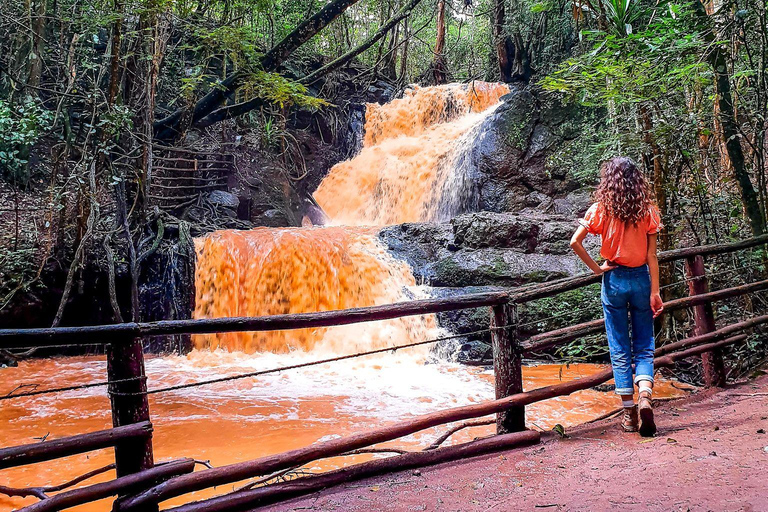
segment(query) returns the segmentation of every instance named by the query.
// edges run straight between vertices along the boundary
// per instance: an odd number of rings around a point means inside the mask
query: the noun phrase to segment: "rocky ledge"
[[[578,197],[571,198],[574,204],[580,204],[571,216],[548,214],[531,210],[519,213],[478,212],[461,215],[444,224],[428,223],[411,223],[387,227],[379,231],[379,237],[393,255],[409,263],[418,282],[428,285],[434,297],[446,297],[461,294],[507,289],[533,282],[543,282],[584,272],[584,266],[569,248],[569,240],[577,224],[576,218],[588,205],[588,194],[578,193]],[[436,349],[439,356],[467,363],[488,362],[490,355],[490,340],[488,334],[471,334],[489,327],[487,308],[446,312],[438,315],[438,323],[451,333],[466,335],[440,344]],[[526,307],[520,311],[521,322],[530,326],[520,334],[526,335],[560,326],[543,320],[538,324],[536,319],[551,316],[537,307]],[[585,245],[596,256],[599,249],[599,239],[589,236]],[[581,298],[573,298],[577,309]],[[585,311],[585,320],[590,312]]]

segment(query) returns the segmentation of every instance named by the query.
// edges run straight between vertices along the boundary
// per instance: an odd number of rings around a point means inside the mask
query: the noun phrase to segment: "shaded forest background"
[[[5,325],[50,325],[185,317],[188,313],[194,235],[222,227],[289,226],[319,220],[311,195],[329,167],[357,151],[354,126],[361,123],[365,101],[389,101],[410,85],[482,80],[524,84],[566,103],[580,103],[593,113],[582,122],[579,138],[551,151],[549,167],[565,170],[586,185],[594,182],[602,158],[629,153],[646,167],[667,226],[661,248],[748,237],[765,231],[768,76],[768,10],[760,0],[707,3],[636,0],[208,0],[25,0],[0,4],[0,318]],[[184,169],[192,173],[187,180],[177,177]]]

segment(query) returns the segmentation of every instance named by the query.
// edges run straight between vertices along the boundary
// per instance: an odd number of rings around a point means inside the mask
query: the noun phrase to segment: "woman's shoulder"
[[[657,234],[664,227],[662,222],[660,210],[654,203],[650,203],[648,207],[645,219],[647,223],[647,234]]]

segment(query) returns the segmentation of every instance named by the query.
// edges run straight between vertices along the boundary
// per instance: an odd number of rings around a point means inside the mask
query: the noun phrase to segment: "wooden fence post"
[[[725,385],[725,372],[722,352],[719,348],[709,352],[702,353],[703,377],[707,387],[720,387]],[[689,296],[708,293],[708,284],[702,255],[689,256],[685,261],[686,275],[688,280]],[[694,307],[695,335],[702,335],[716,330],[715,321],[712,305],[708,302]]]
[[[516,330],[517,318],[517,312],[516,305],[504,304],[491,307],[491,334],[494,364],[496,398],[500,399],[523,391],[522,367],[522,353]],[[516,406],[497,414],[497,434],[503,434],[525,430],[525,406]]]
[[[107,350],[107,369],[109,381],[120,381],[109,386],[112,414],[113,426],[116,427],[150,420],[143,352],[140,338],[122,338],[109,344]],[[123,441],[115,445],[116,476],[121,477],[153,467],[152,436]]]

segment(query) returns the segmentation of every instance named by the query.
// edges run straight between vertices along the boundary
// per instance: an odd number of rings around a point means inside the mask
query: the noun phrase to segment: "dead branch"
[[[426,451],[436,449],[450,437],[455,433],[466,428],[481,426],[491,425],[496,423],[496,418],[491,419],[471,421],[454,426],[439,437],[430,445],[423,450]]]
[[[16,496],[21,497],[34,496],[42,500],[49,499],[48,493],[60,491],[66,489],[86,480],[98,475],[109,471],[115,469],[115,464],[113,463],[102,467],[95,469],[61,484],[49,486],[19,488],[15,488],[4,486],[0,486],[0,493],[10,496]]]

